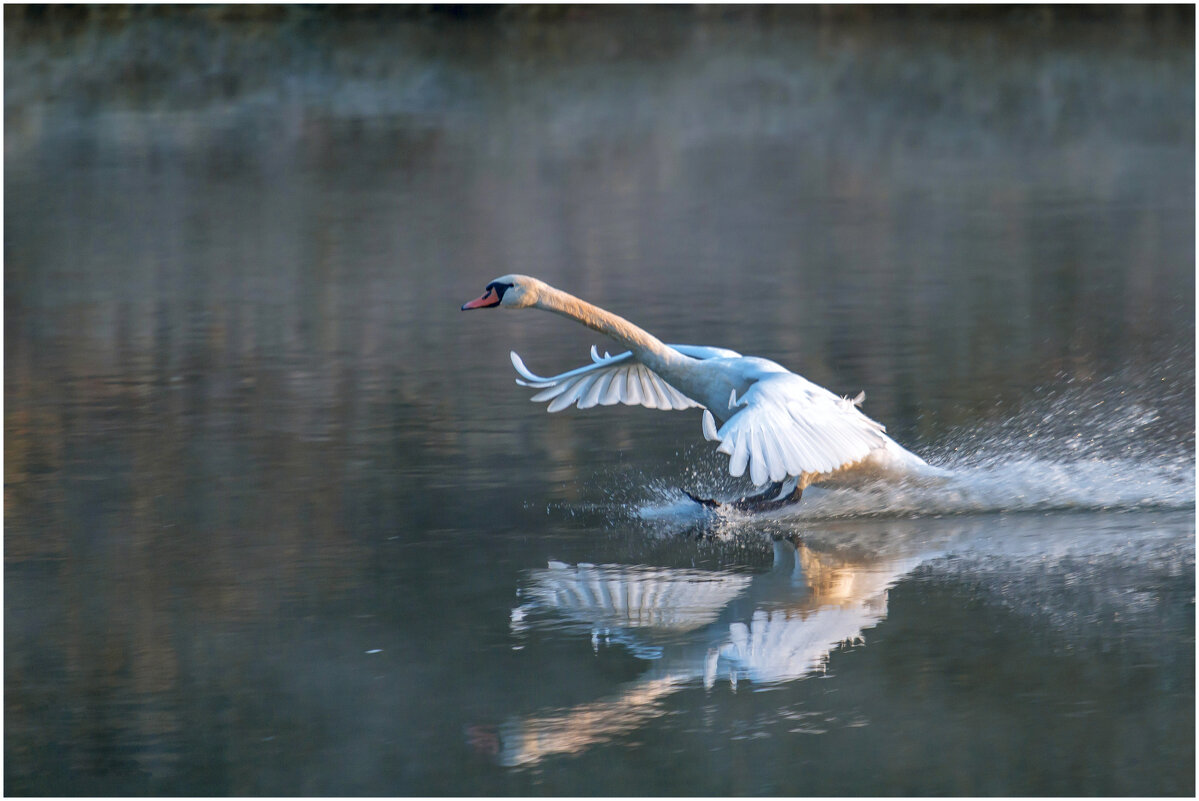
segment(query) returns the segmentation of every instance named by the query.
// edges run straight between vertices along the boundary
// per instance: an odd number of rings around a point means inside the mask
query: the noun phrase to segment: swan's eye
[[[513,286],[514,284],[497,282],[493,282],[486,287],[487,290],[495,292],[497,299],[502,301],[505,292]]]

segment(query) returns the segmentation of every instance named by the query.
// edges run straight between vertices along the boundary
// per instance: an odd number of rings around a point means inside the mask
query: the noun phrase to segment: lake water
[[[1115,18],[1011,13],[996,21],[871,20],[846,13],[664,9],[332,18],[320,11],[36,15],[7,7],[5,36],[5,792],[9,794],[481,795],[1193,795],[1195,771],[1194,21],[1189,7]],[[800,507],[768,516],[709,515],[684,499],[683,488],[731,496],[744,490],[700,433],[700,413],[611,407],[549,415],[513,382],[510,348],[543,375],[586,363],[594,334],[551,314],[457,311],[496,275],[525,271],[626,316],[671,342],[718,345],[774,359],[841,394],[868,393],[864,409],[902,443],[956,474],[945,486],[808,490]]]

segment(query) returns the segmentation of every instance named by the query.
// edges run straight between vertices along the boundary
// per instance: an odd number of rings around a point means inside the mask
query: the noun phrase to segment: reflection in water
[[[830,650],[839,643],[857,640],[862,630],[886,618],[886,588],[916,564],[920,558],[892,560],[848,560],[817,552],[801,544],[794,553],[781,544],[776,544],[775,571],[786,570],[787,562],[791,563],[791,583],[797,587],[801,581],[808,591],[805,598],[787,599],[785,589],[775,591],[769,608],[758,604],[749,623],[738,621],[729,625],[730,642],[719,649],[720,661],[727,665],[731,682],[742,676],[756,683],[791,680],[823,667]],[[710,685],[715,678],[714,670],[705,671],[705,684]]]
[[[530,608],[546,608],[566,617],[583,622],[594,628],[644,628],[687,631],[713,621],[732,598],[740,594],[751,580],[748,576],[722,571],[703,571],[635,566],[579,564],[575,569],[558,562],[551,562],[548,569],[531,571],[529,585],[525,594],[535,599],[532,603],[513,612],[514,628]]]
[[[551,563],[550,568],[531,571],[521,595],[534,599],[512,612],[514,634],[527,630],[533,615],[548,615],[547,625],[557,616],[590,627],[594,637],[622,643],[652,665],[641,678],[623,686],[615,696],[505,723],[500,729],[497,760],[506,766],[528,765],[554,754],[572,754],[633,730],[663,713],[662,700],[674,691],[698,681],[710,689],[723,677],[735,688],[742,679],[758,684],[796,680],[821,669],[831,651],[843,643],[858,641],[863,631],[886,617],[888,587],[927,556],[896,558],[850,558],[815,550],[799,540],[774,538],[774,564],[769,572],[752,578],[732,573],[605,565]]]
[[[548,756],[578,753],[592,746],[633,730],[649,720],[662,714],[661,699],[688,683],[691,677],[684,674],[658,676],[633,683],[615,697],[578,705],[560,713],[554,713],[507,722],[500,727],[497,761],[507,767],[530,765]]]

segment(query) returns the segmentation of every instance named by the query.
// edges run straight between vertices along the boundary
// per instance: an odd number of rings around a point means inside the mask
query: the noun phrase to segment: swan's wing
[[[679,410],[701,406],[701,404],[684,395],[651,370],[632,358],[631,353],[627,352],[613,356],[606,354],[601,357],[593,346],[592,351],[593,363],[552,377],[540,377],[528,370],[519,356],[513,350],[510,354],[513,365],[522,378],[516,380],[519,385],[541,389],[530,399],[534,401],[550,401],[547,411],[556,412],[575,404],[581,409],[620,403],[667,410]]]
[[[888,441],[883,426],[862,414],[854,404],[793,373],[781,372],[764,375],[740,399],[730,398],[730,406],[741,406],[716,433],[720,452],[730,455],[730,473],[735,476],[743,475],[748,467],[751,479],[756,486],[788,477],[831,472],[859,461]],[[705,435],[711,434],[705,420]]]

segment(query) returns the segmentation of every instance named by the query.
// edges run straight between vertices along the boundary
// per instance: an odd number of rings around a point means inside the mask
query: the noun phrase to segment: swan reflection
[[[922,561],[925,556],[852,558],[814,550],[800,541],[775,540],[772,570],[755,576],[726,571],[557,563],[530,572],[521,593],[526,602],[512,611],[512,630],[517,637],[536,625],[565,626],[623,644],[648,663],[644,674],[607,698],[508,721],[498,730],[497,760],[507,766],[530,765],[549,755],[575,753],[633,730],[662,713],[662,700],[681,688],[701,683],[709,689],[720,681],[762,684],[797,680],[823,669],[830,653],[842,643],[855,641],[886,616],[888,587]]]
[[[715,621],[723,609],[751,583],[751,576],[723,571],[710,571],[617,565],[598,566],[584,563],[574,566],[552,561],[547,569],[532,571],[524,595],[533,600],[525,606],[514,611],[514,622],[518,621],[530,610],[539,608],[552,610],[559,615],[590,627],[659,629],[671,631],[688,631]]]

